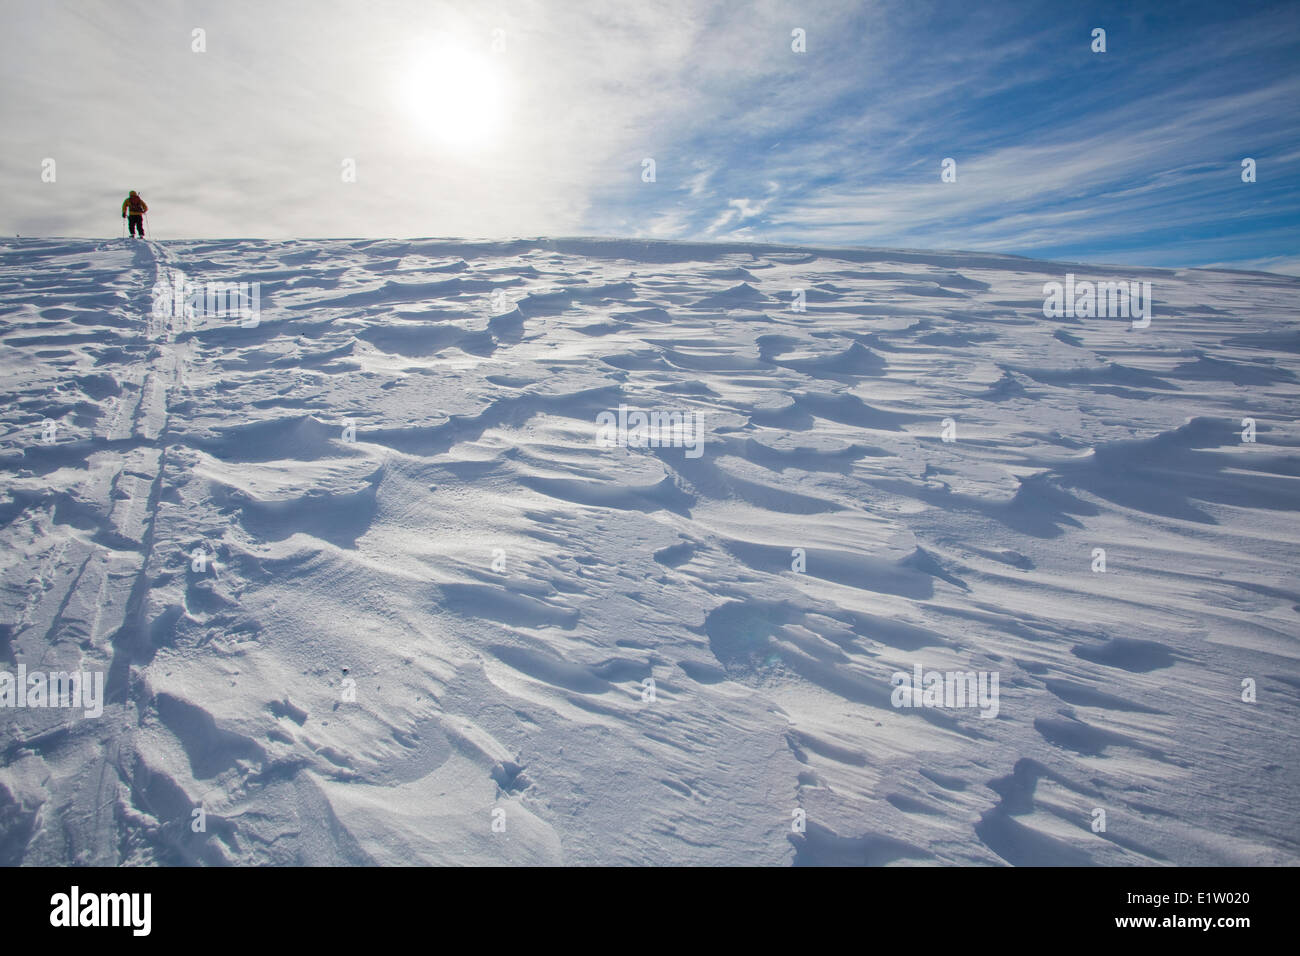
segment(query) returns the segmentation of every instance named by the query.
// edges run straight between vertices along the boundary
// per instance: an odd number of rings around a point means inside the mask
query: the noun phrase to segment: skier
[[[140,238],[144,238],[144,230],[143,217],[149,208],[135,190],[131,190],[122,205],[122,217],[127,218],[131,237],[136,237],[137,230]],[[128,208],[130,213],[128,219]]]

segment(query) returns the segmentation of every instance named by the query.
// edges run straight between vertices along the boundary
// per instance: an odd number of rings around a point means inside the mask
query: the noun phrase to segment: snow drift
[[[1295,864],[1300,597],[1294,582],[1300,501],[1297,280],[1259,273],[1100,269],[988,255],[573,239],[505,241],[10,241],[0,246],[0,670],[106,674],[102,717],[50,706],[0,707],[0,863]],[[1153,321],[1044,314],[1044,284],[1079,279],[1150,282]],[[257,283],[255,321],[159,306],[153,292],[181,283]],[[997,675],[998,707],[977,709],[899,683],[918,673]],[[687,423],[702,422],[702,454],[686,454]]]

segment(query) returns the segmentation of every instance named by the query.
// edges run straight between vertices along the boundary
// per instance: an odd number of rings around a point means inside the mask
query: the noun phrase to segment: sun
[[[412,64],[401,81],[399,98],[415,131],[445,146],[463,150],[482,149],[497,139],[505,124],[506,84],[497,60],[455,49],[446,47],[428,51]]]

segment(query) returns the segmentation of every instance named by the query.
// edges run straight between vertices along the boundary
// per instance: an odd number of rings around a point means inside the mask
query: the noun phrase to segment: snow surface
[[[1264,274],[1081,267],[989,255],[574,239],[506,241],[9,241],[0,245],[0,523],[0,669],[105,671],[108,702],[100,719],[50,708],[0,709],[0,863],[1297,864],[1298,541],[1300,280]],[[1121,319],[1044,319],[1042,286],[1066,276],[1151,281],[1156,314],[1146,330]],[[259,281],[261,323],[151,315],[151,288],[179,272],[196,281]],[[1000,711],[893,707],[891,676],[916,666],[1000,674]],[[595,442],[597,415],[620,406],[701,412],[707,441],[696,459],[679,447],[608,447]],[[1241,441],[1244,417],[1256,420],[1257,442]],[[793,289],[806,289],[807,312],[791,310]],[[216,565],[193,569],[203,547]]]

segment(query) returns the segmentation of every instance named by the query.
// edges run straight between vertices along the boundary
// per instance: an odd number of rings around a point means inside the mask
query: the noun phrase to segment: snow
[[[582,239],[500,241],[10,241],[0,244],[0,605],[0,670],[105,672],[103,717],[47,708],[0,708],[0,863],[1295,864],[1300,597],[1294,583],[1300,500],[1299,280],[1260,273],[1102,268],[978,254]],[[1155,313],[1147,329],[1113,318],[1044,318],[1044,285],[1066,277],[1151,282]],[[894,707],[892,675],[919,667],[999,676],[996,718],[971,708]],[[178,280],[259,283],[258,321],[155,313],[152,289]],[[621,409],[701,416],[704,452],[692,458],[666,425],[657,443],[597,442],[598,415]]]

